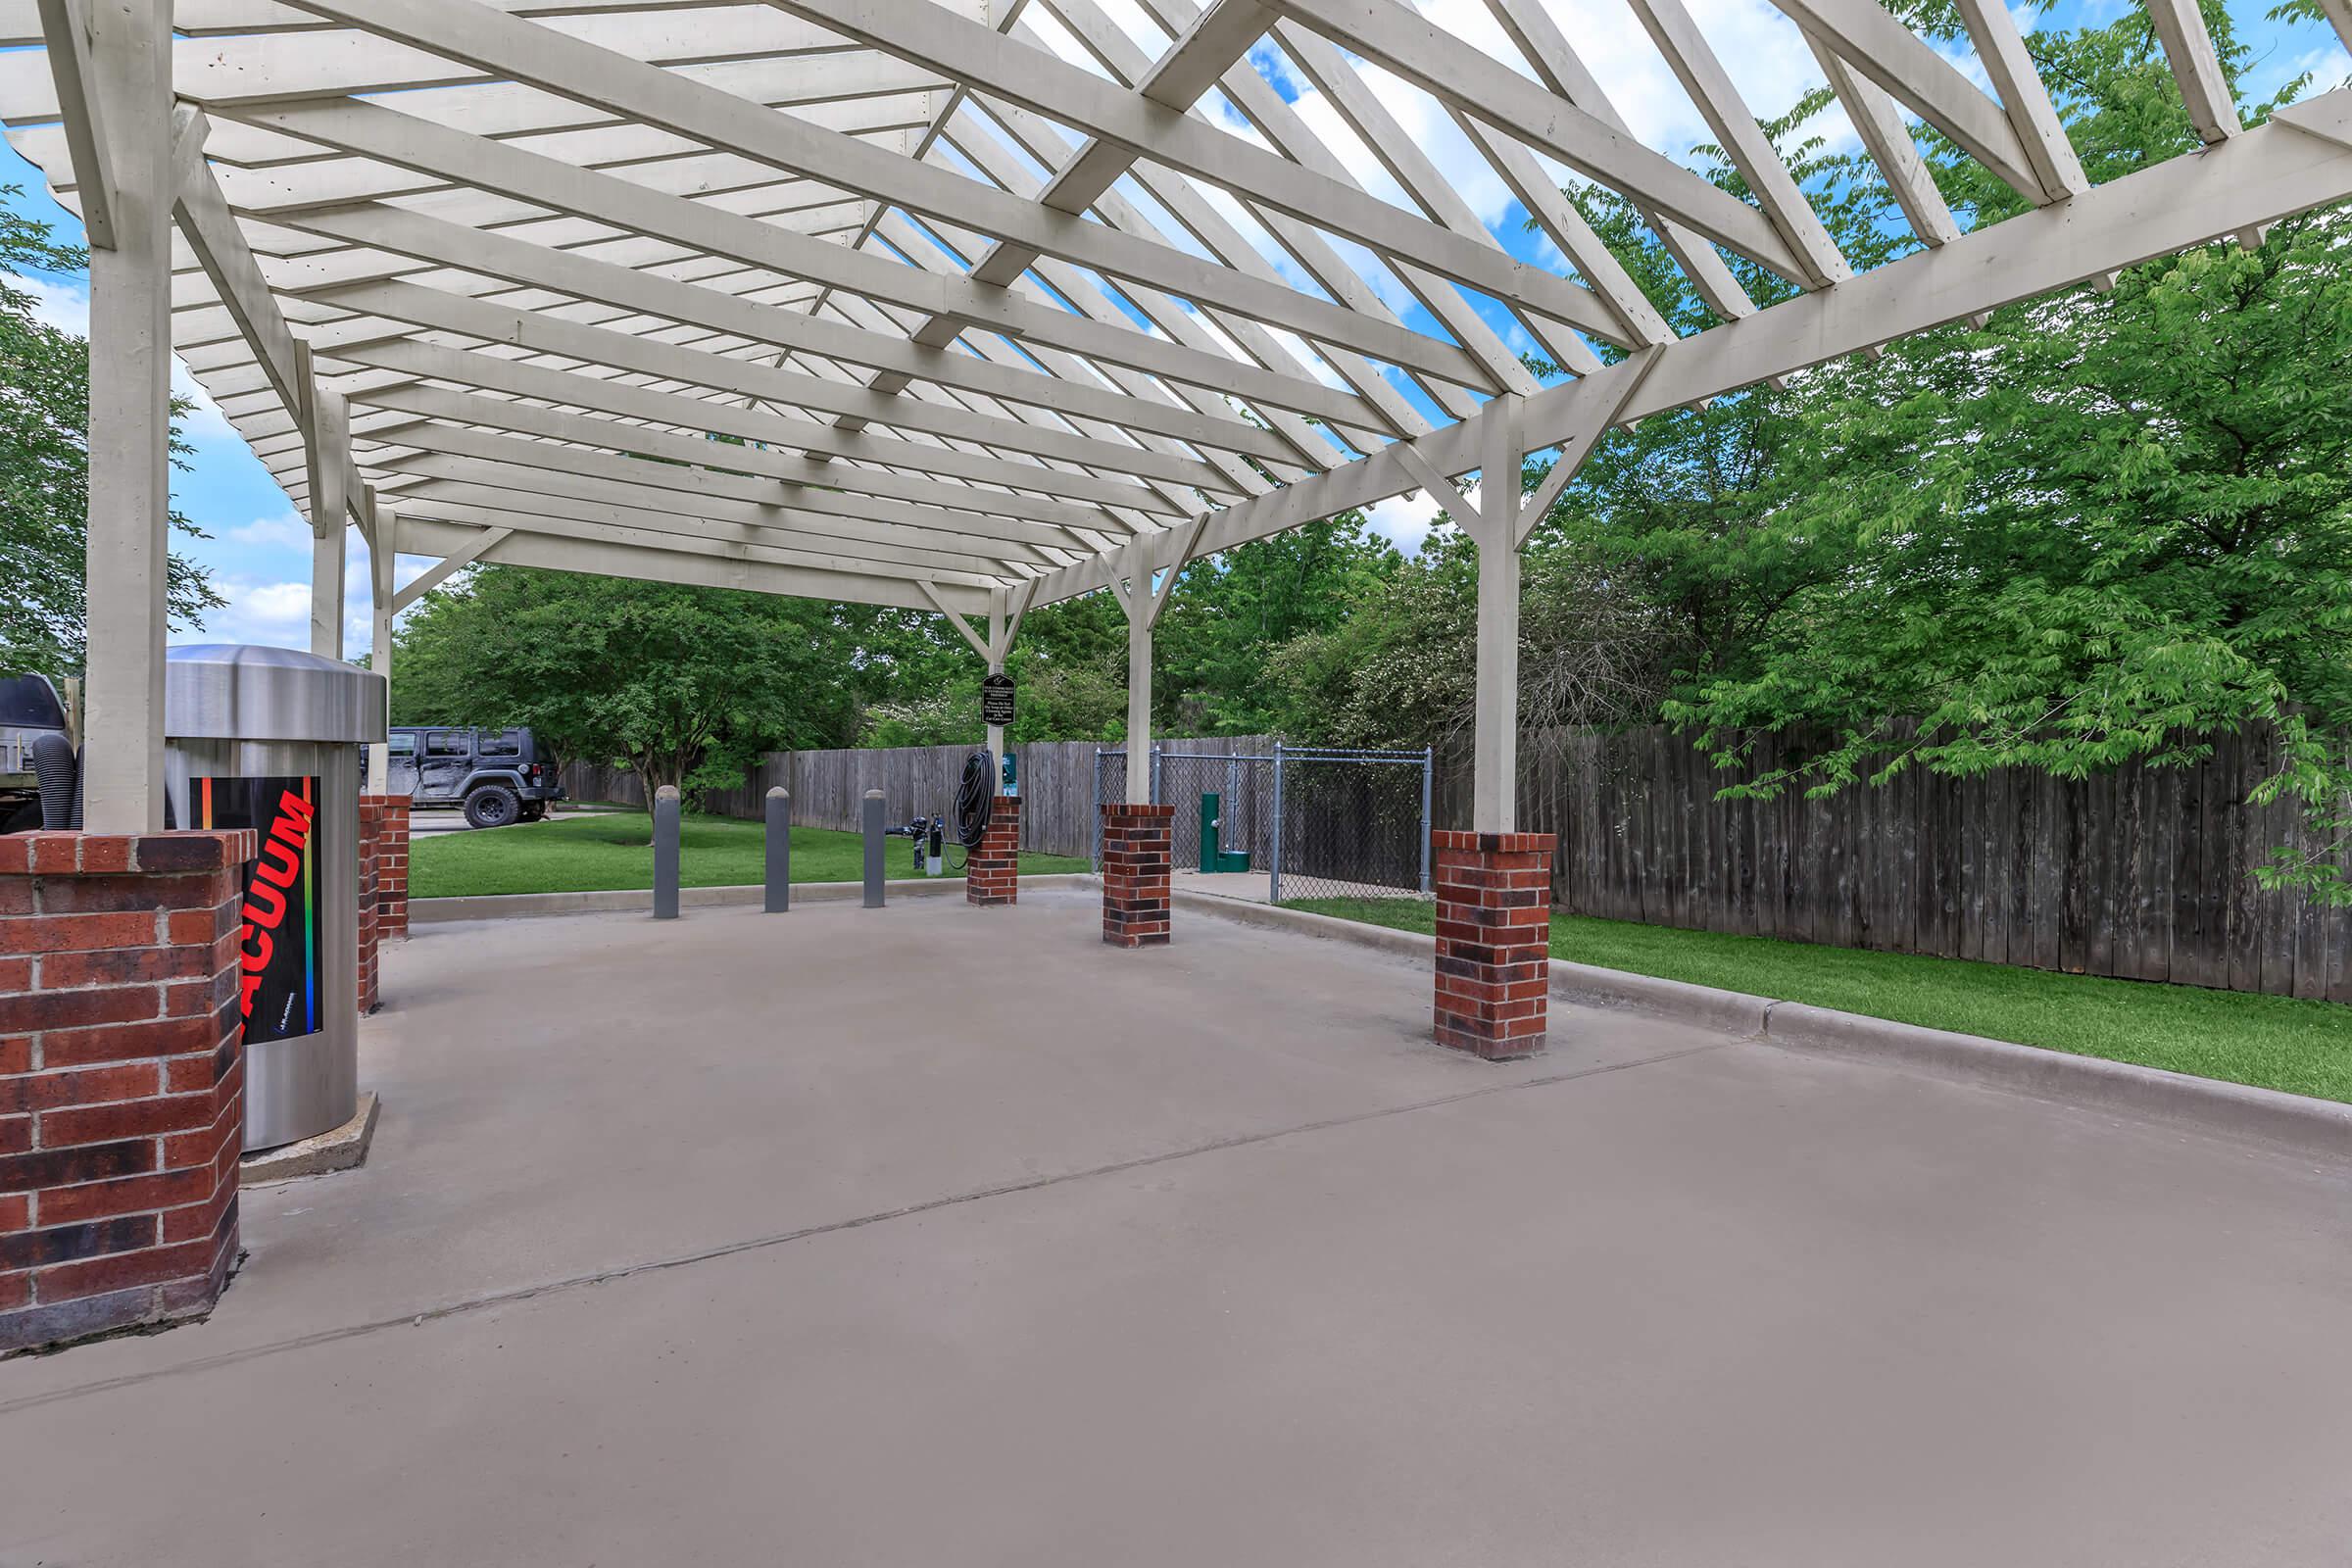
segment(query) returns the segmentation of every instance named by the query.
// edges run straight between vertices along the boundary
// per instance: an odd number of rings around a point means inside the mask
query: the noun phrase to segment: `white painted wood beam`
[[[1049,569],[1061,563],[1031,547],[968,536],[928,534],[858,518],[841,517],[776,503],[703,496],[674,488],[554,467],[512,464],[421,450],[386,453],[376,461],[388,483],[415,488],[428,481],[478,485],[575,502],[585,502],[680,519],[677,529],[689,531],[688,524],[719,524],[711,536],[851,556],[883,563],[894,561],[992,575],[1010,575],[1016,561],[1036,569]]]
[[[779,494],[786,503],[816,509],[826,489],[929,507],[939,516],[981,513],[1063,528],[1105,528],[1123,536],[1131,531],[1094,510],[1048,499],[945,483],[849,465],[817,465],[794,455],[711,442],[702,437],[476,394],[419,385],[391,387],[360,394],[367,404],[412,416],[591,445],[670,463],[764,476],[794,487]],[[973,518],[958,525],[979,532],[980,522]]]
[[[815,570],[722,555],[706,555],[607,538],[578,538],[515,531],[482,555],[489,562],[644,580],[669,582],[906,609],[928,609],[928,603],[904,577]],[[445,556],[464,547],[485,527],[422,516],[403,518],[404,550],[418,556]],[[987,592],[977,589],[947,589],[953,602],[984,608]]]
[[[709,518],[689,519],[670,512],[546,493],[548,487],[515,488],[508,485],[428,478],[402,487],[399,503],[416,515],[428,511],[468,520],[505,522],[520,530],[579,537],[623,537],[609,530],[627,529],[627,537],[649,545],[700,554],[733,554],[750,559],[821,569],[868,572],[924,571],[942,582],[986,587],[1010,575],[1000,564],[896,546],[879,549],[831,540],[782,537],[777,531]]]
[[[1054,429],[971,414],[946,405],[880,398],[862,388],[738,358],[724,356],[394,281],[319,296],[323,301],[546,355],[630,371],[823,414],[853,413],[894,427],[975,442],[1004,451],[1056,459],[1230,493],[1234,488],[1220,470],[1196,459],[1173,459],[1140,447],[1064,434]],[[346,348],[336,356],[358,364],[382,364],[370,349]]]
[[[2030,154],[2003,109],[1876,0],[1771,0],[1774,5],[1846,60],[1860,73],[1933,124],[2010,186],[2037,202],[2049,199]]]
[[[1879,171],[1918,238],[1927,245],[1939,246],[1958,238],[1961,231],[1914,141],[1907,121],[1886,91],[1856,72],[1825,41],[1808,31],[1807,42]]]
[[[2146,0],[2147,9],[2192,122],[2204,142],[2213,143],[2238,133],[2244,128],[2197,0]],[[2352,6],[2346,6],[2346,16],[2352,19]]]
[[[478,529],[464,545],[450,553],[407,585],[396,592],[392,600],[394,614],[405,610],[512,535],[514,530],[509,526]]]
[[[1788,276],[1803,279],[1805,268],[1764,215],[1492,58],[1395,0],[1279,0],[1279,9],[1307,26],[1435,94],[1441,101],[1562,161],[1569,167],[1673,217],[1700,233]]]
[[[778,449],[825,454],[933,477],[948,477],[1073,500],[1163,513],[1173,508],[1141,485],[971,454],[943,445],[841,431],[821,421],[758,413],[727,402],[623,385],[617,381],[409,339],[347,352],[354,362],[443,382],[607,413],[645,423],[735,437]],[[351,394],[359,401],[372,401],[376,393],[355,387]],[[818,482],[849,483],[827,472]]]
[[[113,0],[90,15],[88,90],[107,134],[114,247],[91,252],[83,787],[85,825],[96,833],[148,833],[162,829],[165,647],[168,627],[171,208],[172,204],[170,29],[167,0]]]
[[[2352,89],[2337,89],[2279,112],[2265,123],[2192,157],[2180,157],[2099,185],[2062,205],[2034,211],[1663,348],[1618,421],[1631,422],[1912,334],[2352,197]],[[1366,459],[1213,514],[1201,541],[1207,554],[1423,487],[1426,481],[1397,443]],[[1577,427],[1582,401],[1606,392],[1589,377],[1527,399],[1525,433],[1532,449],[1554,445]],[[1414,455],[1442,474],[1476,467],[1485,415],[1413,441]],[[1040,587],[1039,602],[1049,604],[1106,586],[1112,575],[1107,561],[1058,570]]]
[[[1479,373],[1460,350],[1404,329],[1365,320],[1345,309],[1285,288],[1270,287],[1159,245],[1027,203],[967,178],[796,121],[670,74],[659,67],[486,9],[475,0],[301,0],[305,8],[570,97],[587,99],[685,136],[933,217],[969,224],[999,238],[1025,241],[1050,254],[1309,332],[1342,340],[1383,360],[1474,385]],[[838,31],[855,32],[858,16],[827,15],[826,24]],[[977,33],[998,46],[1007,41],[983,25]],[[934,7],[943,30],[959,20]],[[1173,113],[1145,104],[1157,117]]]
[[[1577,309],[1573,286],[1491,247],[1482,246],[1231,135],[1131,88],[1124,88],[983,24],[961,21],[927,0],[769,0],[774,4],[906,59],[951,72],[974,89],[1010,101],[1125,150],[1124,157],[1143,156],[1391,256],[1401,257],[1471,287],[1565,315]],[[1219,0],[1218,9],[1185,39],[1229,43],[1240,29],[1217,26],[1234,0]],[[1171,74],[1189,80],[1192,66],[1179,45]],[[1075,195],[1087,195],[1093,174],[1082,174]],[[1474,370],[1468,384],[1480,385],[1484,377]]]
[[[90,249],[115,248],[113,156],[92,63],[88,0],[38,0],[40,30],[80,201],[80,214]]]
[[[1629,126],[1557,24],[1543,0],[1486,0],[1490,14],[1548,91],[1586,112],[1619,134],[1631,137]],[[1709,241],[1635,195],[1635,206],[1715,314],[1728,321],[1752,313],[1754,304]],[[1450,110],[1459,124],[1478,125],[1481,148],[1507,138],[1457,110]],[[1670,340],[1671,332],[1661,332],[1647,339],[1658,343]],[[1583,254],[1563,244],[1563,250],[1574,259]],[[1513,184],[1530,177],[1523,171]],[[1580,261],[1589,278],[1595,274]]]
[[[1975,43],[1980,61],[2018,136],[2046,200],[2059,201],[2088,188],[2089,183],[2005,0],[1955,0],[1964,23]]]
[[[1819,287],[1849,275],[1851,270],[1802,190],[1797,185],[1682,0],[1630,0],[1637,16],[1762,207],[1806,268],[1805,281]]]

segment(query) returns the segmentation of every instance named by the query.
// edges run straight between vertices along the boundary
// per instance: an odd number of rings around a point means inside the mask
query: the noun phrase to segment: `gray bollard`
[[[654,804],[654,899],[653,917],[657,919],[676,919],[679,914],[681,803],[678,790],[673,786],[664,785],[658,790]]]
[[[766,792],[764,841],[765,862],[764,912],[786,912],[790,906],[790,841],[791,809],[789,792],[780,785]]]
[[[884,867],[885,846],[884,795],[879,789],[865,791],[862,804],[863,864],[863,907],[875,908],[884,906]]]

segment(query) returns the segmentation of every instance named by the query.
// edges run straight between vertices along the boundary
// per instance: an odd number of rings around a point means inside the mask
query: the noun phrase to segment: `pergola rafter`
[[[1481,546],[1479,826],[1506,827],[1517,548],[1605,430],[2352,195],[2352,94],[2332,93],[2243,127],[2193,4],[2145,0],[2203,150],[2092,187],[2006,11],[1965,0],[1960,14],[1990,92],[1873,0],[1774,0],[1826,74],[1924,249],[1857,274],[1762,131],[1686,0],[1633,0],[1652,43],[1755,196],[1742,201],[1635,136],[1543,0],[1487,0],[1503,40],[1493,54],[1401,0],[1142,0],[1143,24],[1084,0],[0,0],[0,116],[98,248],[92,402],[117,452],[104,502],[161,529],[162,490],[145,479],[164,396],[134,327],[152,319],[315,525],[318,648],[339,653],[343,526],[451,565],[501,562],[947,612],[996,668],[1025,609],[1106,587],[1122,596],[1140,670],[1174,573],[1191,558],[1420,489],[1446,498]],[[150,762],[107,726],[149,730],[160,625],[92,550],[92,822],[142,828],[160,811]],[[1628,199],[1722,323],[1680,339],[1555,180],[1554,163]],[[1455,128],[1565,260],[1553,268],[1477,211],[1407,129],[1398,90]],[[1970,233],[1938,196],[1913,138],[1916,118],[2032,200],[2032,212]],[[1759,311],[1727,257],[1791,279],[1799,296]],[[379,642],[403,596],[373,568]],[[1518,466],[1556,451],[1548,478],[1523,498]],[[1302,92],[1346,131],[1326,140]]]

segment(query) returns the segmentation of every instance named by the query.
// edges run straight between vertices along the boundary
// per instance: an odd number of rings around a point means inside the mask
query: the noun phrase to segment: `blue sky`
[[[177,641],[223,640],[287,645],[307,643],[310,534],[269,473],[182,374],[181,391],[200,396],[198,410],[183,429],[196,451],[177,482],[178,507],[213,536],[179,546],[212,568],[228,607]],[[1636,133],[1650,145],[1671,150],[1709,138],[1705,126],[1621,0],[1548,0]],[[1693,6],[1752,108],[1775,114],[1820,80],[1818,69],[1786,21],[1761,0],[1694,0]],[[1480,220],[1520,259],[1558,268],[1561,260],[1543,236],[1525,231],[1525,213],[1430,100],[1405,84],[1375,74],[1379,96],[1441,171],[1450,175]],[[2279,24],[2264,18],[2273,0],[2235,0],[2230,14],[2257,56],[2248,90],[2259,98],[2296,75],[2311,74],[2317,91],[2352,76],[2352,62],[2322,24]],[[1277,72],[1274,84],[1367,187],[1394,199],[1397,188],[1307,81]],[[40,171],[0,148],[0,182],[24,187],[10,204],[78,241],[79,223],[48,197]],[[76,332],[86,330],[87,283],[77,276],[31,279],[47,318]],[[1374,522],[1407,549],[1418,548],[1434,509],[1425,497],[1412,495],[1374,508]],[[356,658],[368,644],[365,550],[352,534],[346,650]],[[1430,315],[1386,269],[1342,250],[1407,323],[1432,329]],[[1481,42],[1492,24],[1480,0],[1417,0],[1440,23]],[[2119,16],[2128,0],[2069,0],[2046,15],[2061,25],[2104,22]],[[1105,8],[1139,38],[1159,38],[1130,0],[1108,0]],[[1496,308],[1481,312],[1514,350],[1531,347],[1521,329]],[[1221,194],[1214,198],[1231,222],[1254,241],[1264,232]],[[1129,178],[1120,191],[1156,216],[1156,204]],[[406,582],[429,563],[403,557],[396,576]],[[1835,140],[1851,141],[1842,120],[1819,127]],[[1058,51],[1075,60],[1082,53],[1071,43]]]

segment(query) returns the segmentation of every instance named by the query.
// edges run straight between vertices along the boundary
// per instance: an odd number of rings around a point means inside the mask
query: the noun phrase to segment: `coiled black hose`
[[[79,757],[70,740],[63,733],[51,732],[35,738],[30,749],[39,794],[43,828],[53,831],[66,830],[79,831],[83,824],[83,805]]]
[[[967,758],[956,795],[955,813],[958,843],[968,852],[980,845],[993,816],[995,759],[989,751],[981,748]]]

